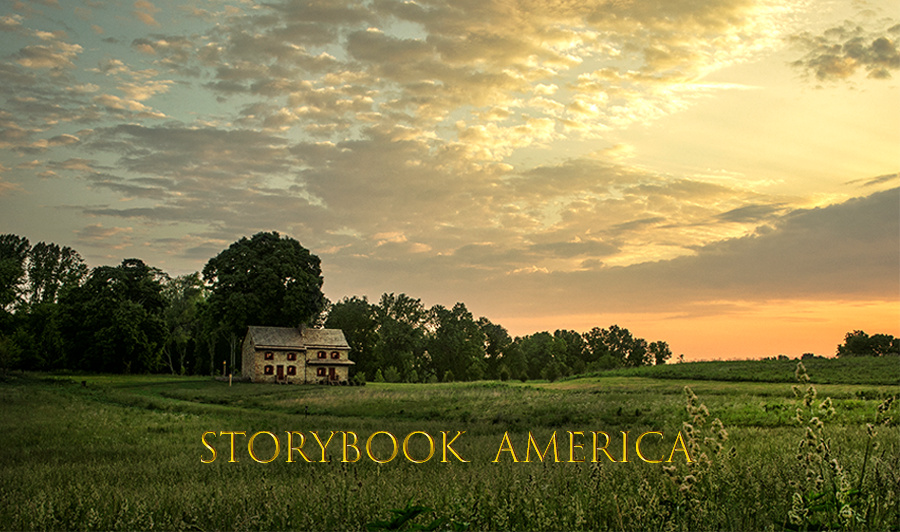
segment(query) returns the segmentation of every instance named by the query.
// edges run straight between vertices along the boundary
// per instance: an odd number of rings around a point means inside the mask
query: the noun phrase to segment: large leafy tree
[[[480,317],[477,322],[478,325],[485,337],[484,353],[487,366],[487,377],[495,379],[500,377],[500,370],[506,360],[504,358],[512,342],[508,332],[502,325],[493,323],[487,317]],[[511,368],[507,367],[506,372],[508,377]]]
[[[565,341],[565,353],[564,357],[560,359],[561,369],[564,375],[571,373],[576,374],[581,373],[585,370],[586,366],[585,354],[588,349],[587,345],[582,335],[576,331],[572,330],[556,330],[554,333],[554,339]]]
[[[94,269],[85,283],[66,291],[60,296],[61,328],[67,349],[67,366],[79,369],[116,373],[135,373],[156,371],[160,368],[162,351],[166,338],[163,314],[167,304],[163,294],[163,283],[168,277],[160,269],[150,267],[138,259],[126,259],[118,267],[102,266]]]
[[[518,346],[524,360],[528,379],[550,378],[554,379],[563,373],[567,346],[565,340],[555,337],[548,332],[540,332],[517,339]],[[555,375],[549,377],[546,369]]]
[[[436,304],[431,310],[432,318],[435,328],[428,341],[428,350],[433,371],[444,380],[449,372],[456,380],[477,380],[485,377],[487,366],[485,354],[486,335],[463,303],[456,303],[451,310]]]
[[[332,305],[324,324],[326,328],[342,329],[350,348],[349,358],[357,364],[350,369],[355,373],[360,372],[366,375],[373,377],[378,368],[374,356],[374,348],[378,338],[374,306],[369,303],[366,297],[354,297],[347,297]]]
[[[406,380],[415,368],[420,378],[427,364],[424,358],[426,325],[429,316],[421,300],[412,298],[402,293],[398,295],[384,293],[381,298],[378,305],[373,308],[378,332],[378,336],[373,351],[377,367],[384,368],[394,367],[398,371],[400,379]]]
[[[319,258],[312,254],[297,241],[276,232],[260,232],[249,238],[244,237],[208,261],[201,274],[211,292],[208,299],[207,327],[226,336],[242,337],[249,325],[292,327],[313,323],[326,304],[321,288],[323,283]]]
[[[876,356],[883,356],[891,354],[900,354],[900,340],[888,334],[877,334],[870,336],[866,332],[859,330],[845,334],[845,342],[837,347],[837,357]]]

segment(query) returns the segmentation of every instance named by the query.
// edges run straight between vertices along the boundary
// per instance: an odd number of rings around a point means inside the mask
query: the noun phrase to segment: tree
[[[891,335],[883,334],[878,334],[871,336],[860,330],[846,333],[844,343],[837,347],[837,357],[844,357],[867,356],[883,356],[891,354],[900,354],[900,341]]]
[[[26,274],[25,264],[30,248],[29,242],[26,238],[11,234],[2,234],[0,238],[0,309],[11,311],[22,300],[23,286]]]
[[[325,297],[321,290],[323,283],[319,258],[311,253],[292,238],[280,236],[277,232],[260,232],[249,238],[244,237],[208,261],[202,272],[203,278],[210,290],[207,327],[213,332],[210,337],[242,337],[249,325],[292,327],[313,323],[325,305]]]
[[[377,331],[377,337],[373,350],[374,366],[380,368],[395,366],[402,380],[407,379],[410,372],[416,368],[421,375],[425,367],[425,326],[428,315],[421,301],[402,294],[397,295],[384,293],[378,305],[373,308]]]
[[[188,365],[187,356],[189,347],[192,343],[196,346],[201,330],[201,314],[202,304],[205,299],[203,283],[198,272],[169,280],[165,285],[163,295],[167,303],[163,316],[166,328],[166,340],[164,346],[164,354],[171,373],[186,373]]]
[[[458,380],[473,380],[484,376],[486,336],[463,303],[457,303],[451,310],[439,305],[432,307],[431,312],[434,329],[429,338],[428,347],[432,368],[435,373],[441,375],[449,372]]]
[[[163,347],[166,338],[163,314],[166,304],[163,294],[163,282],[169,277],[160,270],[148,266],[138,259],[126,259],[118,267],[102,266],[94,269],[85,283],[62,294],[60,301],[60,326],[65,342],[69,366],[77,369],[115,373],[128,373],[151,372],[159,369]]]
[[[6,336],[0,335],[0,374],[6,375],[8,371],[17,365],[21,356],[21,349],[18,344],[11,338]]]
[[[572,330],[556,330],[554,333],[554,339],[565,341],[565,349],[563,357],[558,360],[563,376],[571,372],[580,373],[585,369],[587,363],[586,354],[588,347],[583,336],[576,331]]]
[[[592,360],[598,361],[607,354],[617,361],[619,366],[634,367],[651,364],[652,356],[648,350],[647,340],[635,337],[626,329],[613,324],[609,329],[594,328],[585,335],[585,340],[590,348],[592,355]],[[607,361],[603,366],[609,366]]]
[[[664,364],[672,357],[672,353],[667,343],[663,341],[657,341],[652,343],[648,347],[648,351],[656,365]]]
[[[60,290],[80,285],[88,273],[88,269],[80,255],[70,247],[60,247],[53,243],[40,242],[31,248],[28,257],[28,286],[29,304],[33,306],[45,303],[56,303]]]
[[[357,364],[350,369],[353,374],[360,372],[370,375],[374,374],[377,362],[374,357],[374,349],[378,339],[377,330],[377,322],[375,316],[375,310],[365,297],[360,298],[355,297],[346,297],[331,306],[324,324],[325,328],[332,328],[342,330],[350,348],[349,358]]]
[[[529,379],[539,379],[544,378],[544,370],[552,363],[557,364],[555,371],[560,374],[561,362],[565,357],[567,346],[565,340],[555,337],[547,332],[541,332],[518,339],[518,346],[525,364],[525,371]]]
[[[485,339],[484,351],[488,378],[498,378],[501,362],[512,342],[507,330],[499,324],[495,324],[485,317],[480,317],[477,322],[478,326],[484,335]]]

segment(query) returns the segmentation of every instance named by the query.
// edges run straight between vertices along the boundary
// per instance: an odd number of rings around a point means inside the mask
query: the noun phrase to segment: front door
[[[284,380],[284,366],[282,365],[277,365],[277,380],[280,381]]]
[[[330,368],[329,369],[329,377],[331,381],[337,380],[338,376],[337,378],[336,368],[332,367]]]

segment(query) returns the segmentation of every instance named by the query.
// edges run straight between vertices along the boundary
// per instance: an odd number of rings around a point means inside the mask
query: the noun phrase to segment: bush
[[[400,382],[401,379],[398,370],[394,366],[389,366],[385,371],[383,377],[385,382],[393,383]]]

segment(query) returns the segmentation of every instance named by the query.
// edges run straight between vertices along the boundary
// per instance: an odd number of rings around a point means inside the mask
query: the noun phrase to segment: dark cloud
[[[718,220],[726,222],[744,223],[755,222],[757,223],[765,220],[771,218],[773,214],[783,210],[784,206],[779,204],[768,204],[766,205],[748,205],[734,209],[716,216]]]
[[[438,257],[419,263],[428,270],[428,276],[395,263],[390,267],[375,258],[366,261],[388,285],[409,287],[409,292],[437,298],[440,291],[429,285],[429,279],[442,278],[442,287],[452,287],[457,297],[474,306],[491,308],[500,315],[562,315],[603,312],[681,312],[709,302],[737,301],[842,300],[895,300],[900,290],[900,255],[896,252],[900,247],[900,188],[822,208],[795,211],[781,217],[773,230],[760,234],[716,242],[697,248],[695,255],[622,267],[607,267],[598,259],[582,261],[582,271],[546,271],[539,268],[524,268],[501,276],[474,269],[486,252],[493,260],[503,256],[498,249],[484,246],[467,248],[465,268],[453,257]],[[352,261],[343,263],[344,270],[357,271]]]
[[[539,257],[552,256],[564,258],[581,257],[587,256],[594,257],[610,256],[620,251],[620,248],[614,244],[596,240],[589,240],[585,241],[577,240],[579,241],[559,242],[536,244],[530,247],[530,251]]]
[[[623,311],[636,311],[667,308],[674,311],[693,302],[724,300],[785,300],[798,299],[831,300],[869,298],[876,300],[893,300],[900,291],[900,256],[897,252],[900,247],[900,189],[893,189],[828,207],[794,211],[779,218],[773,230],[759,234],[712,243],[698,248],[695,255],[670,260],[604,269],[594,272],[553,273],[542,276],[530,289],[538,290],[541,284],[572,291],[567,304],[588,312],[592,305],[602,304]]]
[[[897,40],[900,35],[900,23],[881,31],[872,32],[848,21],[842,25],[827,30],[821,35],[813,35],[807,32],[792,36],[789,40],[806,53],[804,57],[793,62],[792,66],[808,74],[813,74],[819,81],[832,81],[848,79],[860,70],[865,70],[871,79],[891,79],[890,72],[900,70],[900,53],[897,46]]]
[[[867,187],[876,186],[889,183],[900,180],[900,173],[893,173],[891,174],[887,174],[873,178],[866,178],[847,182],[846,184],[855,184],[861,187]]]

